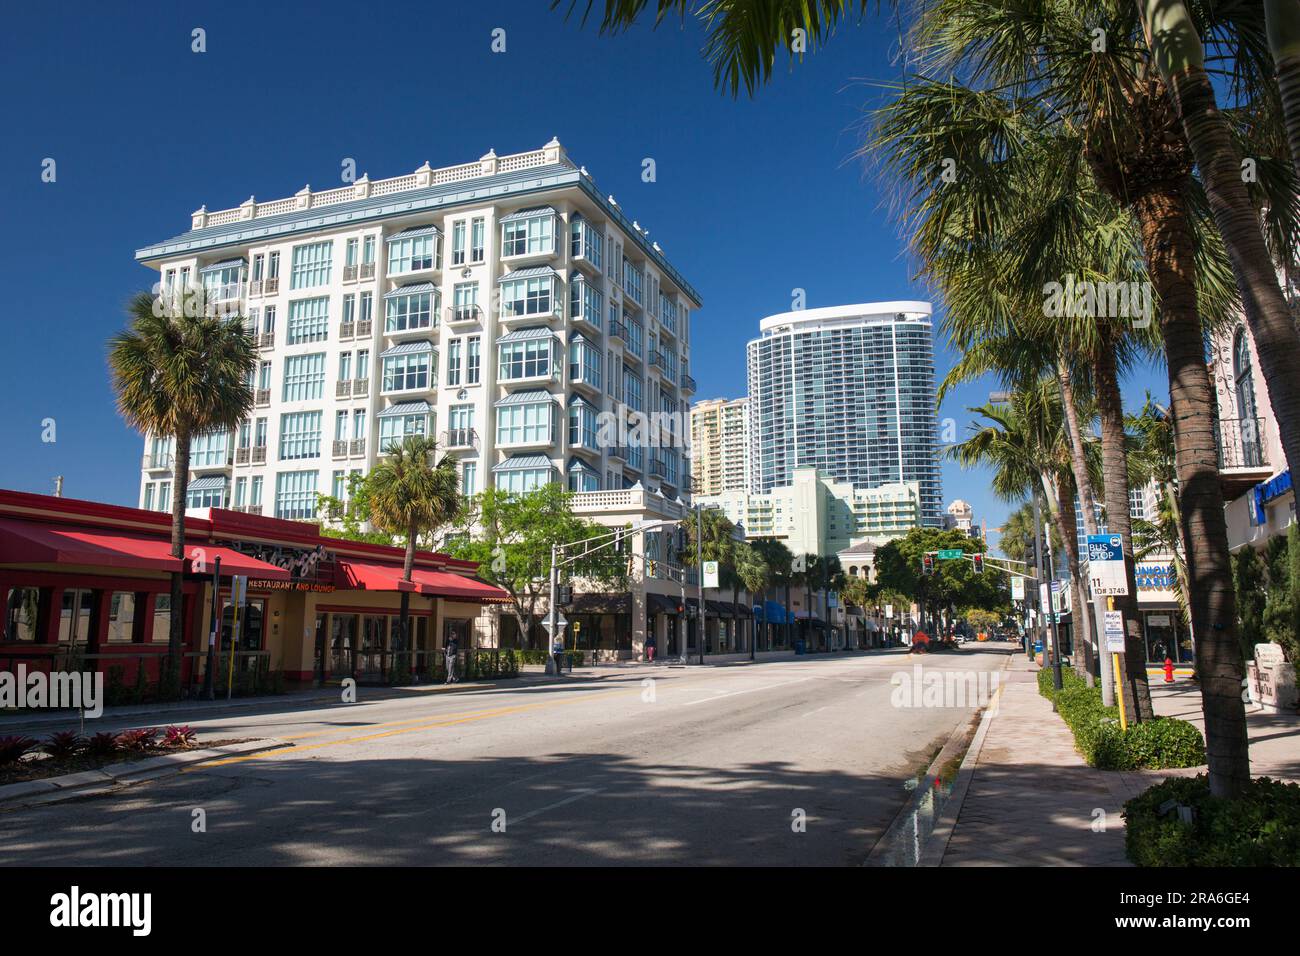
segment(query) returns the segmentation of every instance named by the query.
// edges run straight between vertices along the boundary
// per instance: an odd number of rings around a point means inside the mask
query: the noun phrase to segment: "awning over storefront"
[[[767,623],[776,624],[785,624],[791,621],[784,606],[778,602],[768,600],[761,606],[755,604],[754,611],[755,616],[764,616]]]
[[[418,592],[419,588],[417,584],[402,579],[403,572],[401,567],[391,566],[340,558],[336,565],[336,584],[339,588],[353,590]]]
[[[647,593],[646,598],[647,612],[651,614],[677,614],[679,606],[681,606],[681,598],[672,596],[654,593]]]
[[[106,529],[93,529],[0,518],[0,564],[42,565],[47,564],[82,565],[171,572],[183,570],[183,563],[170,555],[170,544],[166,539],[154,538]]]
[[[631,605],[630,596],[626,594],[579,594],[575,595],[571,605],[562,607],[562,611],[567,615],[578,614],[591,614],[606,613],[617,614],[630,613]]]
[[[502,589],[482,581],[450,572],[416,568],[413,572],[413,577],[418,585],[421,593],[455,600],[483,603],[503,603],[509,600],[509,595]]]
[[[242,553],[234,548],[210,544],[187,544],[185,553],[190,562],[190,571],[201,574],[212,574],[215,560],[220,559],[220,570],[222,577],[236,575],[258,580],[269,580],[288,581],[292,576],[289,570]]]

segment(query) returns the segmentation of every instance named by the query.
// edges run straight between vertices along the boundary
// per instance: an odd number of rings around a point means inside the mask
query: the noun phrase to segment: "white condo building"
[[[220,306],[238,308],[256,333],[262,356],[252,382],[257,409],[234,433],[198,436],[193,445],[188,503],[191,508],[225,507],[287,519],[313,519],[318,492],[344,498],[347,476],[373,467],[390,441],[412,433],[432,433],[459,458],[464,492],[471,495],[490,485],[522,491],[556,479],[583,494],[639,487],[669,502],[689,493],[689,456],[684,426],[645,447],[598,441],[598,414],[662,413],[665,431],[682,422],[695,383],[689,374],[690,316],[700,298],[647,236],[553,140],[541,149],[441,168],[426,165],[407,175],[313,191],[267,202],[251,198],[233,209],[193,212],[190,230],[137,251],[136,260],[159,271],[164,290],[201,284]],[[169,509],[172,441],[148,436],[141,478],[140,505],[147,509]]]

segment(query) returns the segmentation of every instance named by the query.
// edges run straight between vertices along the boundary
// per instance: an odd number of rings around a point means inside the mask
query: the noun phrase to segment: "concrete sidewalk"
[[[986,715],[984,732],[963,762],[962,771],[971,775],[939,866],[1126,866],[1121,803],[1163,776],[1127,775],[1090,769],[1075,749],[1072,734],[1048,701],[1038,693],[1036,678],[1038,668],[1018,652],[1003,675],[1003,683],[996,703]]]

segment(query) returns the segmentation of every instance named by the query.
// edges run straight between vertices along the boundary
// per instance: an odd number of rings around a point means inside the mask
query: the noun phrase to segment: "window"
[[[430,383],[431,350],[391,356],[383,359],[383,392],[414,390],[428,390]]]
[[[10,642],[27,642],[35,640],[37,632],[37,623],[40,598],[40,593],[38,588],[7,588],[7,596],[5,626],[5,641]]]
[[[154,505],[155,483],[146,483],[144,487],[143,510],[150,511],[154,510]]]
[[[279,273],[280,253],[278,251],[269,253],[268,262],[268,268],[267,279],[278,279]]]
[[[627,350],[637,357],[643,356],[644,331],[643,326],[629,313],[624,313],[624,324],[626,331],[626,338]]]
[[[568,475],[568,488],[572,492],[600,491],[600,482],[598,473],[580,460],[574,459],[569,466]]]
[[[342,322],[345,324],[354,324],[356,315],[356,298],[355,294],[348,294],[343,296]]]
[[[380,442],[379,447],[381,451],[386,450],[392,444],[401,442],[409,435],[427,435],[429,426],[429,416],[427,412],[413,414],[384,416],[380,418]]]
[[[290,460],[318,458],[320,454],[321,428],[321,411],[287,413],[281,416],[279,456],[280,460]]]
[[[353,417],[353,440],[363,441],[366,438],[368,417],[365,409],[355,409]]]
[[[155,643],[168,643],[170,636],[171,604],[170,593],[157,593],[152,596],[154,607],[153,627],[149,636],[149,640]]]
[[[477,493],[477,481],[476,476],[477,470],[477,466],[476,462],[466,461],[461,464],[461,493],[465,496],[471,496]]]
[[[356,379],[362,381],[368,381],[370,377],[369,361],[370,353],[370,349],[359,349],[356,354]]]
[[[498,445],[548,445],[552,443],[553,402],[548,399],[544,401],[506,405],[497,409],[497,433],[496,440]]]
[[[373,264],[375,260],[375,237],[372,235],[364,236],[362,260],[363,265]]]
[[[569,422],[568,442],[572,446],[597,450],[597,418],[596,409],[587,402],[575,396],[570,402],[568,410]]]
[[[330,280],[330,270],[332,251],[332,240],[298,245],[293,249],[290,282],[290,289],[312,288],[327,285]]]
[[[661,293],[659,297],[659,322],[675,335],[677,330],[678,320],[678,310],[675,301]]]
[[[453,265],[463,265],[466,260],[466,250],[467,224],[464,220],[456,222],[453,226],[452,259]]]
[[[392,333],[421,329],[428,329],[437,324],[434,313],[439,306],[439,298],[437,292],[425,292],[402,294],[389,294],[386,298],[386,333]]]
[[[538,338],[521,341],[503,342],[498,346],[498,379],[506,381],[549,376],[551,372],[552,361],[551,346],[552,340],[549,336],[545,338]]]
[[[257,384],[258,390],[269,391],[271,386],[271,381],[272,363],[269,361],[262,361],[259,366]]]
[[[247,491],[248,481],[247,477],[238,477],[235,482],[235,486],[234,505],[241,508],[247,505]]]
[[[242,293],[242,279],[244,268],[242,261],[216,268],[209,268],[202,270],[202,285],[208,302],[220,301],[239,297]],[[182,271],[183,276],[187,270]]]
[[[637,303],[641,303],[643,299],[644,276],[641,270],[634,265],[629,259],[623,258],[623,286],[626,293]]]
[[[530,216],[511,219],[502,223],[502,258],[516,256],[549,253],[554,252],[554,214],[550,209]]]
[[[476,335],[468,337],[466,348],[466,384],[473,385],[479,383],[481,362],[480,349],[480,337]]]
[[[171,467],[173,463],[175,444],[174,436],[153,436],[151,440],[151,449],[150,454],[152,466],[160,468],[165,467]]]
[[[599,328],[602,324],[603,300],[602,293],[583,276],[577,275],[572,278],[570,285],[570,317],[575,320],[582,319]]]
[[[461,341],[457,339],[450,342],[448,346],[448,364],[447,385],[452,386],[459,386],[461,376]]]
[[[282,400],[287,402],[322,399],[325,376],[325,353],[316,353],[307,355],[290,356],[285,359]]]
[[[454,286],[454,314],[456,321],[466,321],[476,319],[478,310],[478,282],[469,282],[467,283],[459,283]]]
[[[575,259],[585,259],[599,271],[602,266],[602,236],[590,223],[580,216],[575,216],[571,226],[571,257]]]
[[[328,296],[309,299],[297,300],[290,302],[287,335],[287,343],[291,345],[322,341],[328,339]]]
[[[158,508],[159,511],[171,511],[171,481],[163,481],[159,483]]]
[[[346,240],[345,255],[345,265],[349,267],[353,267],[357,265],[357,259],[359,248],[358,240],[355,238],[350,238]]]
[[[223,508],[225,503],[226,486],[223,479],[222,484],[215,487],[201,486],[197,488],[192,486],[188,489],[186,505],[188,509],[211,508]]]
[[[349,410],[340,410],[336,412],[336,423],[334,431],[334,441],[346,441],[348,436],[348,423],[350,416]]]
[[[369,292],[363,292],[360,296],[360,313],[357,321],[364,323],[371,322],[373,315],[373,294]]]
[[[481,263],[485,261],[485,218],[479,217],[471,220],[471,236],[470,259],[471,263]]]
[[[225,467],[228,463],[229,457],[227,448],[229,434],[223,431],[200,434],[193,439],[191,446],[191,468]]]
[[[537,490],[550,482],[552,478],[552,468],[517,468],[500,471],[496,476],[495,482],[498,489],[510,493],[521,494]]]
[[[262,329],[263,334],[269,336],[273,336],[275,331],[276,319],[276,306],[270,305],[265,308]]]
[[[315,517],[318,471],[281,472],[276,477],[275,517],[286,519],[310,519]]]
[[[267,445],[267,432],[268,420],[265,418],[258,418],[255,423],[254,436],[254,447],[263,448]]]
[[[254,476],[251,482],[250,507],[256,507],[260,508],[262,504],[262,495],[264,480],[262,476]]]
[[[534,276],[525,278],[502,281],[501,286],[501,308],[503,316],[523,316],[552,314],[554,307],[554,276]]]
[[[449,429],[453,434],[451,443],[459,445],[468,444],[471,432],[474,427],[474,407],[471,403],[450,406],[448,425]]]
[[[433,232],[426,232],[419,235],[408,235],[398,234],[388,240],[388,275],[398,275],[437,268],[437,234]]]
[[[624,365],[623,370],[623,401],[631,409],[639,412],[644,410],[643,404],[642,379],[635,371]]]
[[[597,389],[601,388],[601,356],[599,351],[583,337],[575,335],[570,344],[569,353],[569,381],[584,383]]]
[[[353,352],[341,352],[339,356],[338,375],[338,381],[345,382],[352,380],[352,366]]]

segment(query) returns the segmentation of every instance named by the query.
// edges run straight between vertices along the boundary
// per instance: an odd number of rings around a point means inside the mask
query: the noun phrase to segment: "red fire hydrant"
[[[1174,683],[1174,665],[1171,659],[1167,657],[1164,663],[1164,683]]]

